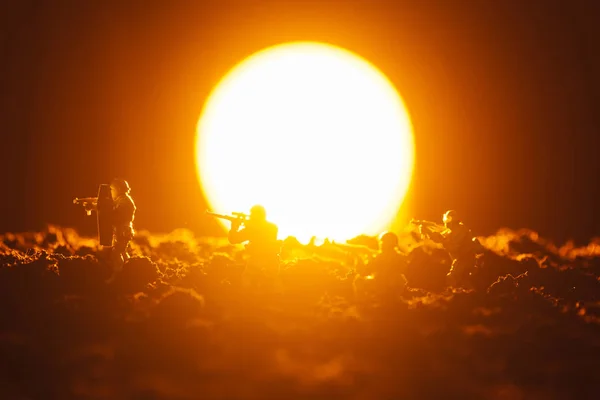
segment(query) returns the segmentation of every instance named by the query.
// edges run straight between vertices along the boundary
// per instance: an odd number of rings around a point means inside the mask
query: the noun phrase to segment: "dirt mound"
[[[356,284],[356,258],[289,241],[281,271],[281,281],[276,290],[246,291],[240,285],[239,251],[215,239],[200,239],[183,230],[161,237],[142,232],[131,246],[133,255],[113,285],[103,282],[110,274],[105,255],[94,240],[81,238],[73,230],[50,227],[46,232],[3,235],[0,239],[0,360],[0,398],[15,399],[410,399],[595,399],[600,388],[600,255],[598,239],[579,249],[569,243],[559,248],[533,232],[504,230],[479,240],[487,249],[473,278],[473,290],[446,287],[443,278],[449,267],[447,254],[431,244],[402,243],[401,248],[412,248],[407,271],[408,286],[389,298],[362,296],[370,283]]]

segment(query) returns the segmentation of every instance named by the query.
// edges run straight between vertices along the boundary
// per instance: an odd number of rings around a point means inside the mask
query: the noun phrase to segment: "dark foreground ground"
[[[219,239],[199,239],[182,230],[163,237],[141,232],[133,245],[134,257],[125,265],[124,272],[112,286],[103,282],[110,274],[94,241],[80,238],[73,230],[50,227],[47,232],[0,236],[0,399],[360,399],[600,399],[600,240],[584,248],[556,247],[528,231],[503,231],[482,240],[487,250],[473,283],[475,290],[445,289],[441,281],[448,267],[446,255],[431,244],[416,244],[408,237],[401,239],[404,251],[412,250],[407,276],[410,288],[399,289],[397,297],[382,300],[369,296],[368,282],[356,280],[348,254],[318,247],[306,248],[287,241],[280,289],[255,294],[239,289],[239,270],[234,261],[241,255]]]

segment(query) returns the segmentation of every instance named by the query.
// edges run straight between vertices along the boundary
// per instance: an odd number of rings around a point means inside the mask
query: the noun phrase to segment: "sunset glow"
[[[196,156],[198,176],[210,207],[218,212],[247,211],[254,204],[263,204],[267,210],[267,218],[278,225],[280,238],[292,235],[304,241],[313,236],[344,240],[360,234],[376,234],[385,229],[397,213],[409,188],[413,170],[414,144],[410,119],[402,100],[392,84],[377,68],[359,56],[340,48],[320,43],[298,42],[271,47],[252,55],[234,67],[216,86],[208,98],[197,126]]]

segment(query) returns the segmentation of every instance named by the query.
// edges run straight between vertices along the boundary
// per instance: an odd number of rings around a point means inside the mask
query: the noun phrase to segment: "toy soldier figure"
[[[392,232],[385,232],[379,237],[380,247],[380,253],[372,262],[374,271],[376,275],[376,279],[382,279],[395,286],[397,284],[405,284],[405,279],[400,278],[405,271],[406,265],[405,257],[398,251],[398,236]]]
[[[454,285],[463,284],[470,274],[475,266],[476,260],[476,256],[480,249],[475,242],[476,238],[474,238],[469,228],[464,225],[458,218],[454,210],[449,210],[443,216],[444,229],[441,232],[433,230],[432,224],[420,224],[419,229],[423,236],[443,245],[450,255],[453,261],[450,271],[447,275],[449,279],[449,283]]]
[[[404,273],[407,265],[404,257],[398,250],[398,236],[392,232],[385,232],[379,236],[379,253],[367,266],[369,273],[373,275],[373,282],[376,290],[382,295],[388,297],[401,290],[405,287],[407,282]]]
[[[118,273],[122,270],[123,265],[129,258],[127,251],[128,246],[134,235],[133,223],[136,207],[134,202],[130,195],[131,190],[127,181],[120,179],[114,179],[111,183],[111,193],[114,203],[112,215],[113,235],[113,246],[111,254],[111,263],[113,266],[113,273],[107,282],[109,283],[113,281]]]
[[[273,284],[279,272],[279,251],[277,239],[278,231],[278,226],[266,220],[266,212],[264,206],[256,205],[251,208],[249,217],[246,221],[239,218],[232,220],[232,224],[228,236],[230,243],[237,244],[248,242],[246,248],[248,252],[249,256],[244,275],[245,280],[247,284],[256,284],[261,281]]]
[[[112,245],[110,256],[110,261],[113,271],[111,277],[105,282],[109,283],[113,281],[121,270],[125,261],[129,259],[127,248],[134,235],[133,223],[136,207],[133,200],[130,195],[130,188],[128,182],[122,179],[114,178],[108,189],[108,185],[100,185],[99,194],[97,198],[74,199],[74,203],[83,205],[89,216],[94,209],[98,214],[98,230],[101,245],[105,246]],[[109,188],[110,194],[107,193]]]

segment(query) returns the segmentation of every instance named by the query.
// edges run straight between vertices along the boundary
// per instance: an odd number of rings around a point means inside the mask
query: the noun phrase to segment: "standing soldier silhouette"
[[[112,243],[110,255],[110,263],[113,271],[111,277],[105,282],[110,283],[115,279],[117,274],[122,270],[124,262],[129,259],[127,248],[134,235],[133,223],[136,207],[133,200],[130,195],[131,190],[127,181],[115,177],[110,184],[110,195],[108,195],[108,185],[102,184],[99,190],[99,197],[91,198],[75,199],[74,203],[83,205],[89,216],[94,209],[98,214],[98,227],[100,240],[100,244],[104,246],[111,246],[111,229],[112,231]]]
[[[124,262],[129,259],[127,248],[134,235],[133,223],[136,207],[134,202],[130,195],[131,190],[128,182],[123,179],[114,178],[111,184],[111,194],[114,202],[112,215],[113,235],[113,247],[111,253],[111,263],[113,267],[113,271],[112,275],[106,282],[111,283],[122,269]]]
[[[266,220],[266,211],[264,207],[260,205],[256,205],[251,208],[249,218],[245,221],[238,219],[232,220],[232,224],[228,236],[230,243],[237,244],[248,242],[246,248],[249,257],[243,275],[243,280],[246,285],[251,286],[259,286],[264,283],[271,287],[274,284],[279,272],[279,249],[277,240],[278,230],[278,226]]]

